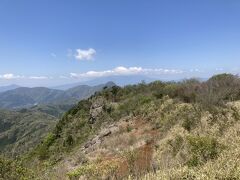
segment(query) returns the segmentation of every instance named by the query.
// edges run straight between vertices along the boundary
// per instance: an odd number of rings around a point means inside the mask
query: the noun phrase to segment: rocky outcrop
[[[103,110],[104,103],[104,99],[103,98],[99,98],[95,100],[94,101],[90,109],[90,117],[89,122],[90,124],[94,124],[97,119],[102,112]]]
[[[85,144],[83,148],[84,152],[87,154],[92,151],[105,140],[103,139],[119,131],[119,127],[118,126],[113,124],[113,125],[108,126],[108,127],[103,129],[92,139]]]
[[[101,139],[111,134],[111,130],[109,129],[104,129],[104,130],[100,132],[99,137]]]

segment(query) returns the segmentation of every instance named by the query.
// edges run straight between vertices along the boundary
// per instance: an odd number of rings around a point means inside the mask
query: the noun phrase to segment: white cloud
[[[78,60],[92,60],[94,57],[96,53],[96,50],[92,48],[87,49],[89,50],[77,49],[76,50],[75,58]],[[71,51],[67,52],[70,53],[70,52]]]
[[[223,71],[225,69],[221,68],[216,68],[215,71]]]
[[[127,68],[127,67],[120,66],[111,70],[99,71],[87,71],[89,72],[79,74],[75,73],[70,73],[70,76],[73,78],[90,78],[105,77],[109,76],[128,75],[135,75],[139,74],[152,75],[171,74],[180,74],[184,72],[182,70],[170,69],[148,69],[140,67],[131,67]]]
[[[63,75],[59,76],[60,79],[68,79],[68,77]]]
[[[202,72],[197,68],[193,69],[190,69],[190,72]]]
[[[0,75],[0,79],[7,79],[5,80],[17,79],[24,78],[24,76],[17,75],[11,74],[13,73],[10,73],[6,74]]]
[[[34,79],[39,80],[48,79],[48,77],[46,76],[30,76],[29,79]]]
[[[38,80],[51,79],[51,77],[43,76],[27,76],[17,75],[10,73],[6,74],[0,75],[0,79],[8,80],[19,79],[29,79]]]

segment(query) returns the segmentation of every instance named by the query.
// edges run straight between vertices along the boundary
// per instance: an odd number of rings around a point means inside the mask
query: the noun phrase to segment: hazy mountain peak
[[[6,91],[15,89],[21,87],[15,84],[10,84],[12,85],[4,86],[0,86],[0,92],[5,92]]]

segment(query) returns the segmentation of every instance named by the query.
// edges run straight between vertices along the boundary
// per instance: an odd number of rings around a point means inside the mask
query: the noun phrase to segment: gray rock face
[[[92,107],[90,108],[95,109],[101,107],[104,105],[104,99],[103,98],[99,98],[97,99],[92,103]]]
[[[110,129],[111,133],[117,133],[115,132],[119,131],[119,127],[118,126],[113,124],[114,125],[110,125],[109,127],[109,131]]]
[[[85,148],[89,148],[92,144],[92,142],[91,141],[87,142],[84,146]]]
[[[97,136],[96,136],[85,144],[83,148],[83,152],[86,154],[90,153],[91,152],[99,145],[103,142],[105,137],[109,136],[114,133],[116,133],[119,129],[119,127],[113,124],[114,125],[111,125],[107,128],[102,129]]]
[[[104,130],[100,132],[99,137],[102,138],[107,136],[111,134],[112,133],[110,129],[104,129]]]
[[[91,107],[90,110],[90,117],[89,122],[90,124],[94,124],[97,119],[98,116],[102,113],[104,104],[104,100],[102,98],[98,98],[100,99],[97,99],[93,102]]]
[[[99,108],[90,109],[90,113],[92,118],[96,118],[100,115],[98,114],[101,114],[103,108],[101,107],[97,107]]]
[[[100,144],[101,144],[102,140],[98,137],[100,136],[96,136],[96,137],[89,141],[84,145],[84,150],[82,151],[86,154],[90,153],[91,152]]]

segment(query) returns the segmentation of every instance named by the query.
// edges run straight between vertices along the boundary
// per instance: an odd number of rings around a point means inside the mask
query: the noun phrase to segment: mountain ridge
[[[130,85],[122,88],[116,86],[99,92],[85,100],[81,101],[67,112],[43,141],[29,156],[30,167],[38,167],[44,164],[53,164],[38,172],[38,177],[45,179],[69,179],[73,180],[78,179],[127,179],[190,179],[236,179],[240,178],[239,170],[240,164],[239,156],[240,142],[239,136],[240,102],[240,80],[237,76],[222,74],[213,77],[204,83],[194,79],[177,82],[166,82],[156,81],[149,84],[143,83],[136,85]]]
[[[53,128],[37,146],[22,157],[23,168],[24,177],[30,179],[57,179],[61,180],[94,179],[167,179],[240,179],[239,169],[240,165],[240,140],[239,135],[240,121],[240,77],[229,74],[221,74],[212,77],[207,81],[202,82],[196,79],[190,79],[179,82],[169,82],[155,81],[148,84],[144,82],[134,85],[129,85],[124,87],[114,86],[110,88],[105,88],[86,99],[80,101],[63,115]],[[0,157],[0,162],[4,162]],[[12,172],[16,171],[13,167]]]
[[[11,84],[11,85],[4,86],[0,86],[0,93],[3,92],[10,90],[12,90],[20,87],[20,86],[15,84]]]
[[[74,104],[78,102],[80,100],[88,97],[96,92],[102,90],[106,85],[106,87],[110,87],[116,85],[112,82],[108,82],[108,83],[95,86],[77,86],[68,90],[63,91],[63,90],[52,89],[44,87],[35,87],[31,88],[27,87],[18,87],[18,88],[0,93],[0,108],[10,109],[21,108],[27,108],[35,105],[42,104]]]

